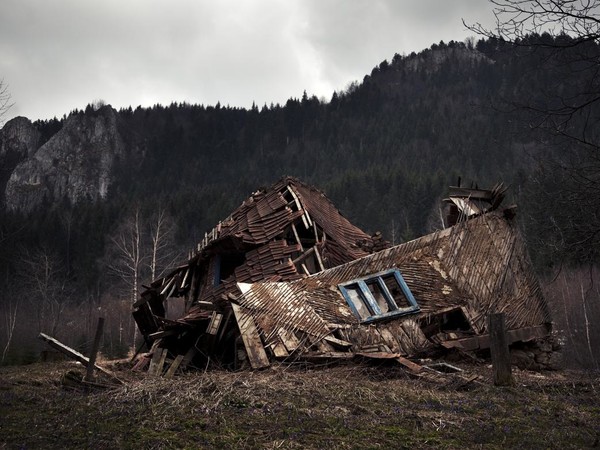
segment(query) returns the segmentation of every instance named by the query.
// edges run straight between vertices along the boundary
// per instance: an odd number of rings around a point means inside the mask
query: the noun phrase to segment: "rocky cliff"
[[[4,200],[7,208],[13,210],[30,211],[46,201],[52,203],[67,199],[74,204],[83,199],[97,200],[106,196],[111,182],[111,173],[116,157],[124,153],[125,145],[119,132],[117,112],[109,106],[105,106],[90,113],[74,113],[66,119],[61,130],[38,148],[39,134],[27,119],[17,118],[8,122],[2,130],[2,154],[10,155],[11,160],[17,162],[12,168],[4,189]]]
[[[7,182],[16,166],[23,161],[32,156],[39,147],[40,139],[40,134],[30,121],[23,117],[17,117],[6,123],[4,127],[0,130],[0,204],[4,203],[4,195]]]

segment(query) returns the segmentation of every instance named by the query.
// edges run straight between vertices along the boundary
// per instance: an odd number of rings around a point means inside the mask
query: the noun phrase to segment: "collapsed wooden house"
[[[378,235],[370,236],[353,226],[320,191],[288,176],[270,188],[256,192],[203,240],[193,257],[165,277],[152,282],[135,305],[134,317],[150,351],[146,358],[152,372],[171,375],[192,362],[202,368],[210,362],[233,368],[269,366],[273,361],[301,361],[361,357],[403,359],[446,349],[475,350],[489,348],[486,319],[490,313],[505,312],[510,343],[546,337],[551,330],[549,311],[533,272],[520,234],[514,222],[515,208],[498,209],[505,191],[500,185],[491,190],[454,188],[451,192],[449,221],[454,225],[412,241],[392,247]],[[165,304],[175,298],[185,298],[185,313],[180,318],[165,318]]]

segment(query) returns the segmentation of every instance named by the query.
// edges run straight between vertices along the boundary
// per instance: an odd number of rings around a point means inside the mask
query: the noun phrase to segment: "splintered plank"
[[[421,372],[423,368],[422,366],[411,361],[401,356],[399,356],[395,358],[396,361],[408,369],[412,372],[416,374]]]
[[[164,362],[162,359],[164,351],[165,353],[167,349],[159,348],[157,347],[154,351],[150,364],[148,372],[150,374],[160,374],[160,370],[158,368],[159,365],[161,360]],[[161,368],[162,370],[162,366],[161,364]]]
[[[162,373],[165,362],[168,354],[168,350],[165,348],[166,349],[162,349],[162,353],[155,370],[156,370],[156,374],[160,376]]]
[[[167,371],[165,375],[165,378],[172,378],[176,372],[184,358],[184,355],[179,354],[181,355],[177,355],[175,359]]]
[[[268,367],[270,363],[262,343],[252,316],[243,311],[239,305],[232,303],[231,305],[243,340],[250,363],[253,369],[258,369]]]
[[[71,348],[63,344],[57,340],[41,332],[38,337],[43,340],[47,343],[52,347],[71,358],[76,360],[87,366],[89,363],[89,359],[82,354]],[[112,379],[121,384],[123,382],[118,378],[111,372],[101,367],[96,364],[94,364],[95,369],[108,376]]]

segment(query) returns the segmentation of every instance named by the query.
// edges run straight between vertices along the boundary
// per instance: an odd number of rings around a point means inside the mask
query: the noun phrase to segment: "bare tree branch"
[[[4,125],[3,124],[3,117],[14,104],[11,101],[11,95],[8,89],[8,85],[4,81],[3,79],[0,79],[0,126]]]

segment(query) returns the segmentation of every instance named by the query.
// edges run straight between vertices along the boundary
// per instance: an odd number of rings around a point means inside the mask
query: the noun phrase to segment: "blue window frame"
[[[366,323],[419,312],[420,308],[398,269],[392,269],[340,284],[339,288],[353,312],[362,323]]]

